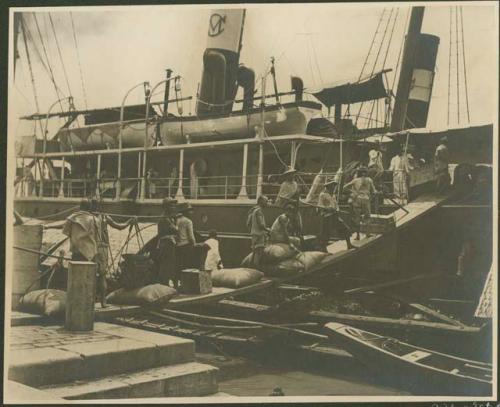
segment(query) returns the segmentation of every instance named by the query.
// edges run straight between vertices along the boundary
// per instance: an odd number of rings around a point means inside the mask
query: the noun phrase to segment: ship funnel
[[[291,87],[292,89],[295,93],[295,99],[297,102],[302,101],[303,97],[303,93],[304,87],[303,81],[300,77],[296,77],[292,76],[291,79]]]
[[[408,100],[405,122],[405,128],[419,128],[426,127],[434,80],[435,68],[439,43],[439,37],[428,34],[420,34],[418,38],[418,43],[416,51],[416,59],[413,71]]]
[[[212,11],[209,20],[207,47],[203,56],[203,71],[196,109],[196,113],[200,117],[213,115],[228,114],[232,111],[233,104],[237,89],[239,56],[240,52],[245,15],[245,9],[221,9]]]

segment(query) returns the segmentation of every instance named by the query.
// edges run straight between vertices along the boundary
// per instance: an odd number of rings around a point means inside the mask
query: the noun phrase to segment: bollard
[[[67,330],[76,331],[88,331],[93,330],[94,318],[94,314],[97,265],[92,262],[70,261],[68,271],[65,326]]]

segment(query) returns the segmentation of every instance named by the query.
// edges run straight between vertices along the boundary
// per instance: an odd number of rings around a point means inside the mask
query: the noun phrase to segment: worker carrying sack
[[[24,312],[53,317],[61,317],[65,315],[66,297],[66,293],[67,292],[55,289],[42,289],[29,292],[22,297],[19,304],[19,309]]]
[[[169,302],[171,298],[177,295],[177,291],[171,287],[159,284],[151,284],[141,288],[129,289],[121,288],[110,293],[106,298],[107,302],[118,305],[125,305],[154,306],[162,306]]]
[[[289,245],[284,243],[277,243],[266,246],[263,253],[263,257],[262,262],[268,264],[272,264],[292,257],[298,253]]]
[[[216,270],[212,272],[212,285],[216,287],[237,288],[247,287],[248,286],[256,283],[261,280],[264,274],[256,269],[248,268],[236,268],[232,269],[224,269]]]

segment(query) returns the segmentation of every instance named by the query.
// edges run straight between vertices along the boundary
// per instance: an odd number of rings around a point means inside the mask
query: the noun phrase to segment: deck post
[[[178,200],[184,200],[183,188],[183,184],[184,154],[184,149],[180,149],[179,158],[179,177],[178,190],[177,190],[175,198]]]
[[[97,177],[96,189],[95,193],[97,198],[100,198],[100,192],[101,180],[101,154],[98,154],[97,157],[97,170],[96,179]]]
[[[248,199],[247,187],[246,186],[247,173],[248,153],[248,143],[244,143],[243,154],[243,160],[242,173],[242,177],[241,188],[238,196],[237,199]]]
[[[296,143],[297,142],[293,141],[291,143],[291,150],[290,155],[291,153],[290,162],[290,166],[291,168],[295,168],[296,150]]]
[[[64,191],[65,173],[65,158],[63,155],[62,159],[61,174],[61,180],[59,192],[58,197],[63,197],[65,196]]]
[[[120,144],[118,156],[117,176],[116,187],[116,193],[115,198],[116,200],[120,200],[121,192],[121,163],[122,159],[121,148],[121,136],[119,145]]]
[[[147,153],[145,149],[143,153],[142,168],[142,174],[139,175],[140,181],[140,199],[143,200],[145,199],[146,185],[146,173],[147,157]]]
[[[262,195],[263,171],[264,163],[263,158],[264,160],[263,147],[264,149],[263,143],[260,143],[259,146],[258,172],[257,181],[256,198],[257,198]]]
[[[65,329],[72,331],[89,331],[93,330],[94,320],[95,293],[96,281],[96,270],[97,266],[94,262],[76,261],[69,261],[66,303]]]

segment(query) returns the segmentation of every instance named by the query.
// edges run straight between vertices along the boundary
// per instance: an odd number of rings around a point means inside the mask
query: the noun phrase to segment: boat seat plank
[[[416,350],[412,352],[402,356],[400,358],[408,361],[416,362],[426,358],[430,356],[432,354],[431,353],[419,350]]]

